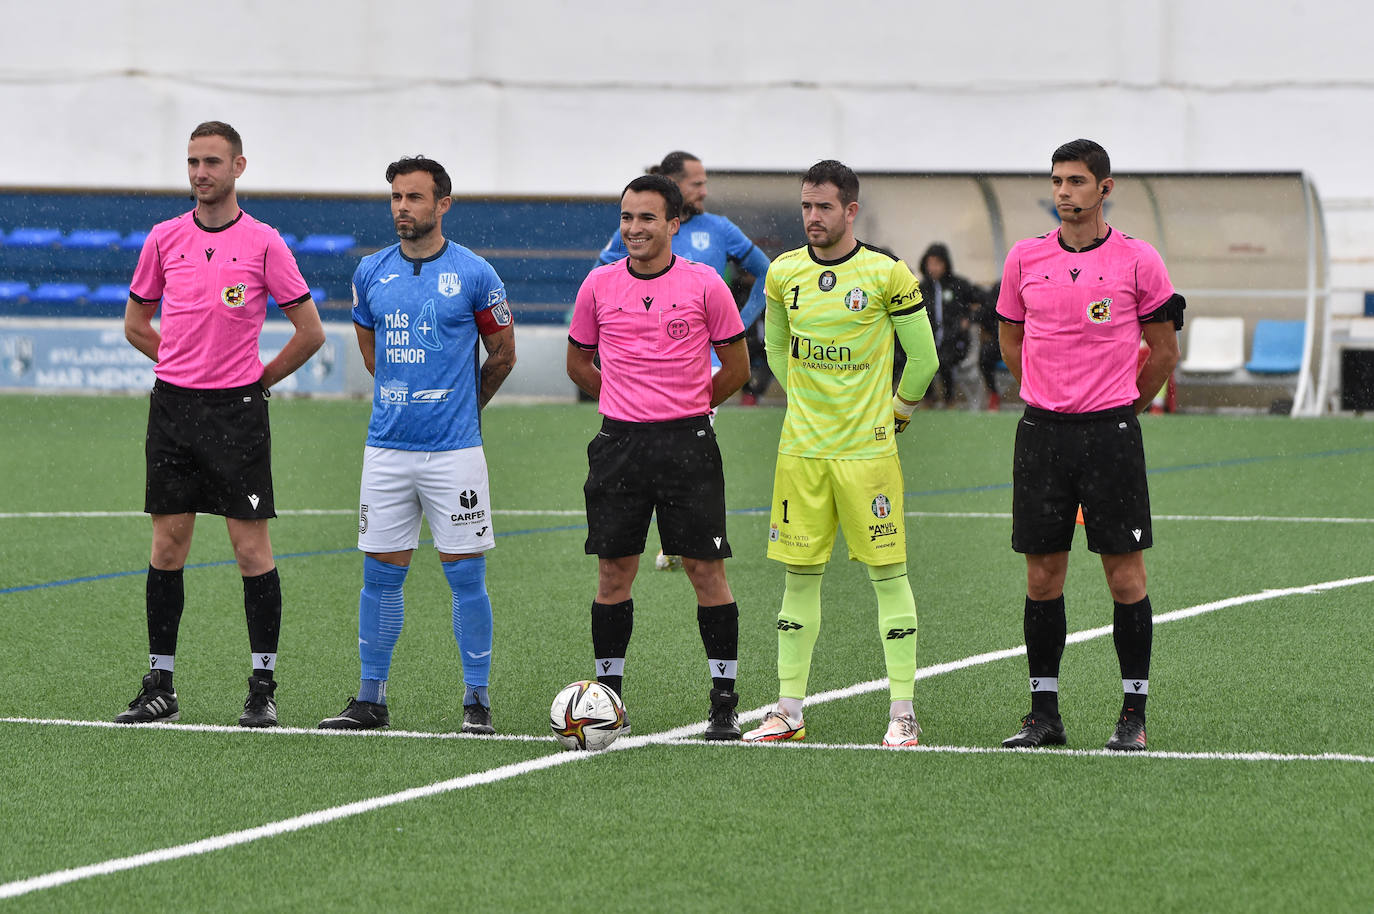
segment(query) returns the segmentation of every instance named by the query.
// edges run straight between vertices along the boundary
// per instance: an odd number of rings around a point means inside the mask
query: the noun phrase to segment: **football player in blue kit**
[[[404,581],[419,538],[422,516],[427,518],[452,594],[452,625],[460,652],[465,686],[462,732],[493,733],[488,686],[492,652],[492,610],[485,583],[486,551],[495,546],[487,469],[482,444],[480,414],[515,365],[513,320],[501,279],[485,259],[443,237],[441,220],[451,205],[451,179],[439,162],[419,156],[402,158],[388,167],[392,215],[399,242],[362,259],[353,276],[353,317],[363,360],[374,376],[374,399],[365,450],[360,495],[358,548],[365,553],[359,616],[360,690],[340,714],[320,722],[323,729],[371,729],[390,725],[386,691],[392,655],[404,621]]]

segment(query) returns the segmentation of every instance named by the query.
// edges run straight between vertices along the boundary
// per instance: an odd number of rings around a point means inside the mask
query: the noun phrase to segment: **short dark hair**
[[[404,156],[388,166],[385,175],[388,185],[399,175],[423,171],[430,174],[434,182],[436,200],[450,196],[452,191],[452,183],[450,177],[442,165],[436,161],[422,155]]]
[[[668,219],[679,218],[682,210],[682,196],[680,190],[675,182],[661,174],[648,174],[634,179],[622,190],[622,199],[624,194],[631,191],[657,193],[664,198],[666,206],[666,214]]]
[[[802,178],[802,183],[817,186],[828,183],[837,187],[841,204],[846,205],[858,201],[859,193],[859,180],[856,174],[847,166],[836,160],[822,160],[813,165]]]
[[[196,126],[190,135],[190,139],[212,136],[220,136],[228,141],[233,156],[237,157],[243,155],[243,146],[240,134],[230,125],[222,121],[213,120],[204,122]]]
[[[677,150],[667,154],[658,165],[650,166],[647,173],[653,175],[663,175],[674,179],[685,174],[687,162],[692,161],[697,162],[701,161],[698,157],[685,151]]]
[[[1057,148],[1052,155],[1051,166],[1064,162],[1082,162],[1098,182],[1111,177],[1111,167],[1109,155],[1101,145],[1091,140],[1080,138],[1066,143]]]

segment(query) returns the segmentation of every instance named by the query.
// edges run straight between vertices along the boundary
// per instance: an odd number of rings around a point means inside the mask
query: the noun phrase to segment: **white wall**
[[[3,0],[7,28],[0,30],[0,120],[10,131],[0,146],[0,182],[12,186],[181,187],[185,136],[200,119],[227,119],[243,132],[250,164],[245,187],[309,191],[379,191],[384,164],[400,154],[423,152],[449,164],[458,193],[607,193],[671,148],[688,148],[716,168],[800,169],[823,157],[839,157],[860,170],[1039,170],[1058,143],[1082,134],[1103,142],[1120,170],[1306,170],[1327,202],[1336,254],[1353,271],[1374,227],[1374,189],[1367,163],[1374,140],[1374,67],[1369,52],[1374,11],[1364,2],[1255,4],[1252,0],[1156,0],[1048,5],[999,0],[934,3],[723,2],[610,7],[552,0],[414,0],[400,5],[348,0],[241,0],[191,6],[141,0],[78,0],[64,4]]]

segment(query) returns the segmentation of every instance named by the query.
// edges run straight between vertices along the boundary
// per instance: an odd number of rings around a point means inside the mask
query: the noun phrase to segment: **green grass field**
[[[286,602],[278,677],[282,731],[236,729],[249,663],[240,584],[221,520],[202,516],[186,577],[187,602],[176,665],[181,723],[137,729],[104,726],[134,695],[147,660],[142,601],[150,528],[142,508],[144,399],[2,396],[4,489],[0,499],[0,610],[6,617],[0,799],[0,906],[7,910],[382,911],[476,910],[661,911],[933,910],[1368,911],[1374,908],[1374,761],[1367,696],[1374,659],[1374,441],[1363,420],[1170,416],[1145,418],[1157,541],[1147,558],[1156,615],[1148,754],[1124,757],[1101,754],[1121,698],[1101,567],[1078,536],[1067,589],[1070,632],[1089,633],[1067,649],[1060,680],[1069,749],[1019,753],[994,749],[1027,708],[1021,621],[1025,566],[1009,549],[1010,457],[1015,414],[921,413],[900,442],[908,489],[909,559],[921,622],[916,710],[925,732],[919,750],[879,751],[887,705],[873,596],[864,571],[837,551],[827,577],[804,745],[708,746],[689,734],[705,718],[707,684],[690,586],[682,574],[641,571],[625,691],[636,734],[601,755],[561,754],[547,734],[547,705],[562,684],[592,675],[588,617],[596,562],[582,553],[585,446],[598,421],[590,406],[493,406],[484,420],[499,538],[488,568],[497,629],[491,693],[499,738],[456,737],[462,691],[444,581],[434,551],[422,546],[407,582],[407,621],[391,672],[392,732],[352,735],[311,730],[357,690],[356,490],[368,404],[348,401],[273,400],[278,518],[272,528]],[[726,407],[718,420],[731,512],[729,577],[741,608],[741,710],[761,710],[775,698],[775,627],[783,573],[763,556],[780,409]]]

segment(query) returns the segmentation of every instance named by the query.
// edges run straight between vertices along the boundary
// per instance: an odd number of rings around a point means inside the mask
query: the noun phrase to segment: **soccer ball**
[[[567,685],[556,695],[550,710],[550,725],[555,736],[564,749],[595,751],[605,749],[617,738],[625,724],[625,711],[621,699],[610,689],[595,680],[581,680]]]

